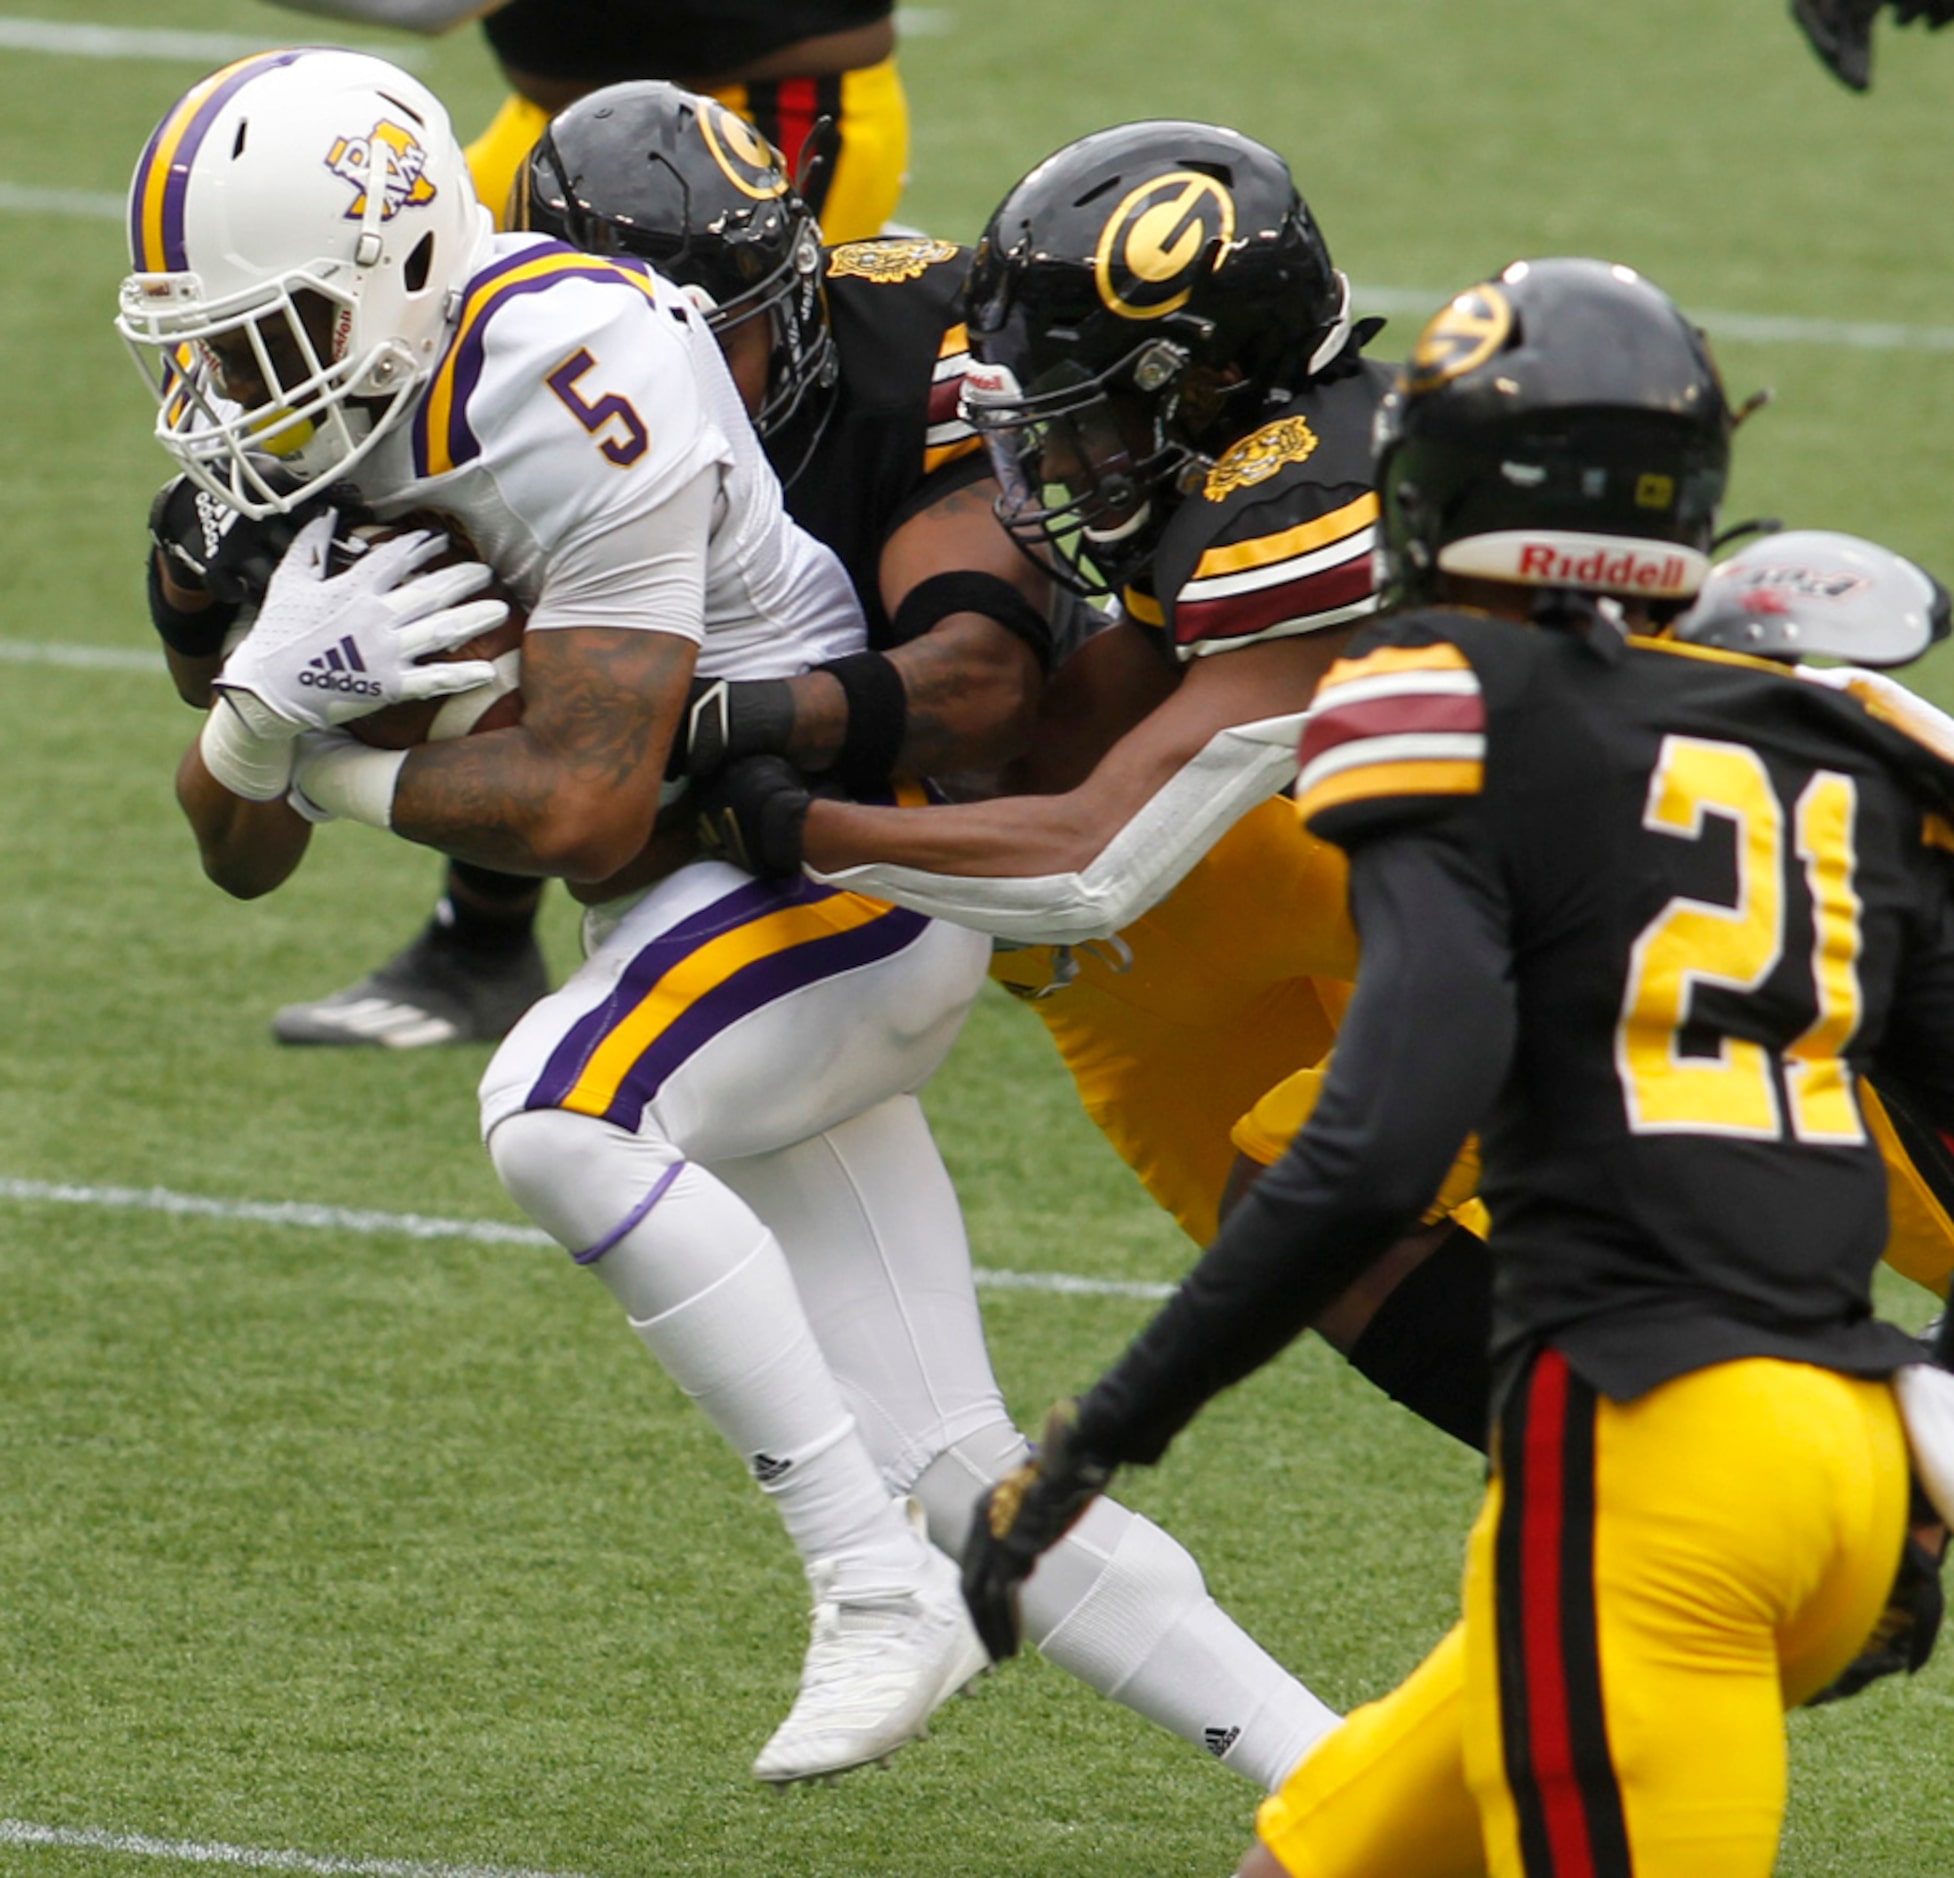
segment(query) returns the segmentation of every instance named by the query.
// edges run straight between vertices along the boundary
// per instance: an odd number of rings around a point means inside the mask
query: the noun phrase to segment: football
[[[492,682],[442,697],[402,703],[348,721],[343,728],[356,739],[375,748],[402,750],[477,732],[508,727],[520,721],[523,706],[519,689],[520,645],[527,619],[526,609],[506,586],[495,579],[478,596],[504,600],[510,611],[501,624],[449,651],[430,655],[433,660],[489,660],[497,672]],[[335,566],[343,566],[383,542],[406,533],[427,528],[447,535],[448,546],[428,567],[441,567],[483,558],[456,519],[433,511],[416,511],[389,522],[356,525],[334,544]]]

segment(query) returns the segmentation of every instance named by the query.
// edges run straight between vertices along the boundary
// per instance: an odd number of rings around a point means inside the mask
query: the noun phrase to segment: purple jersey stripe
[[[645,1105],[656,1096],[666,1080],[702,1048],[742,1018],[798,990],[890,957],[914,942],[931,923],[924,915],[893,907],[866,924],[769,954],[736,972],[669,1024],[635,1063],[602,1118],[630,1131],[639,1127]],[[552,1107],[574,1084],[574,1077],[551,1093],[548,1081],[539,1082],[525,1105],[532,1108]]]
[[[567,277],[617,283],[621,276],[646,276],[642,267],[585,256],[564,244],[552,242],[526,248],[477,274],[466,289],[463,322],[434,378],[446,382],[444,462],[436,464],[431,418],[437,399],[423,395],[413,420],[412,437],[416,477],[423,478],[460,467],[480,453],[480,444],[467,420],[468,403],[479,382],[485,359],[486,328],[496,311],[521,296],[547,289]]]
[[[832,895],[835,890],[806,880],[796,883],[750,881],[698,911],[648,943],[633,958],[608,996],[575,1024],[553,1052],[526,1106],[549,1107],[557,1105],[577,1083],[603,1038],[646,997],[665,973],[712,937],[789,906],[809,904]]]

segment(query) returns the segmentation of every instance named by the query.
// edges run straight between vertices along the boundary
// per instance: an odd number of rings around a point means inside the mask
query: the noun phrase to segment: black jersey
[[[513,69],[541,77],[606,84],[634,78],[709,78],[732,73],[798,41],[872,24],[892,14],[890,0],[611,0],[513,0],[482,18],[483,31],[496,55]]]
[[[1922,841],[1923,807],[1900,768],[1932,761],[1845,696],[1776,665],[1645,640],[1610,661],[1575,635],[1451,612],[1395,620],[1369,652],[1333,671],[1311,731],[1300,794],[1312,829],[1353,849],[1434,814],[1457,817],[1504,905],[1514,963],[1517,1040],[1510,1076],[1484,1129],[1484,1183],[1498,1270],[1495,1351],[1550,1340],[1602,1392],[1625,1399],[1690,1368],[1748,1353],[1793,1356],[1875,1374],[1910,1353],[1870,1321],[1869,1278],[1886,1244],[1885,1169],[1856,1097],[1855,1081],[1884,1059],[1916,1060],[1918,1039],[1890,1022],[1908,964],[1947,942],[1948,874]]]
[[[827,253],[826,293],[838,361],[838,379],[829,399],[810,398],[790,424],[768,439],[768,455],[786,478],[785,505],[795,521],[838,554],[861,598],[873,647],[886,648],[890,625],[880,595],[879,566],[882,547],[896,527],[958,483],[988,473],[980,440],[957,413],[969,342],[958,302],[969,251],[950,243],[920,238],[890,238],[840,245]]]
[[[1266,640],[1348,623],[1373,612],[1372,547],[1378,507],[1372,484],[1372,428],[1375,411],[1392,378],[1392,368],[1350,354],[1222,453],[1198,485],[1183,495],[1162,534],[1145,579],[1122,595],[1123,610],[1181,662]]]
[[[1599,1391],[1622,1401],[1709,1363],[1763,1355],[1877,1376],[1919,1356],[1917,1344],[1871,1316],[1870,1279],[1887,1237],[1883,1164],[1856,1093],[1861,1074],[1905,1085],[1935,1127],[1954,1123],[1954,889],[1939,806],[1954,797],[1954,762],[1881,721],[1853,697],[1777,665],[1648,639],[1604,646],[1572,633],[1448,611],[1380,621],[1325,678],[1305,736],[1298,796],[1310,828],[1351,852],[1353,905],[1365,949],[1358,985],[1317,1115],[1228,1223],[1175,1300],[1091,1396],[1091,1447],[1112,1457],[1149,1458],[1213,1391],[1267,1359],[1415,1218],[1467,1130],[1480,1127],[1496,1272],[1494,1349],[1506,1372],[1551,1344]]]

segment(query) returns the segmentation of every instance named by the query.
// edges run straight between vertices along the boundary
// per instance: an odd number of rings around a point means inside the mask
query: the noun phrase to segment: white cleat
[[[927,1547],[922,1581],[910,1591],[838,1600],[832,1594],[835,1567],[830,1560],[813,1565],[809,1574],[815,1593],[811,1640],[795,1705],[753,1764],[755,1778],[779,1786],[831,1777],[864,1764],[886,1761],[899,1747],[924,1736],[934,1709],[987,1669],[990,1661],[967,1616],[956,1566],[934,1547]]]

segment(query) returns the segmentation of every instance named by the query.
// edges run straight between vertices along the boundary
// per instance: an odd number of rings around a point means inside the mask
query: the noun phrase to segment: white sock
[[[779,1244],[749,1208],[708,1172],[682,1160],[671,1145],[630,1134],[590,1117],[548,1109],[522,1112],[496,1126],[488,1146],[503,1184],[532,1217],[592,1269],[622,1305],[634,1331],[680,1389],[698,1404],[768,1493],[803,1561],[836,1560],[838,1595],[913,1586],[923,1553],[856,1432],[809,1326]]]
[[[1027,1637],[1045,1655],[1091,1687],[1202,1748],[1267,1791],[1273,1791],[1314,1743],[1338,1724],[1340,1718],[1272,1658],[1215,1603],[1192,1556],[1162,1528],[1103,1497],[1043,1560],[1022,1589],[1021,1608]],[[939,1456],[916,1484],[936,1544],[960,1558],[977,1493],[1021,1462],[1028,1448],[1016,1429],[1001,1424]]]

